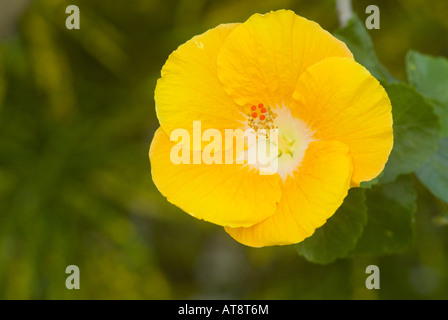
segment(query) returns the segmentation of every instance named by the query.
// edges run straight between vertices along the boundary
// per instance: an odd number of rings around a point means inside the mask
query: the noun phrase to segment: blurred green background
[[[0,299],[392,299],[448,299],[448,228],[437,224],[434,218],[447,211],[448,207],[414,182],[420,192],[414,242],[405,252],[391,256],[344,259],[326,266],[311,264],[298,255],[292,247],[248,248],[234,241],[221,228],[192,218],[167,202],[152,183],[148,155],[149,146],[158,122],[155,115],[153,93],[162,66],[170,53],[191,37],[221,23],[245,21],[252,13],[288,8],[333,32],[338,26],[334,0],[309,1],[301,0],[133,0],[129,1],[89,0],[0,0]],[[365,8],[372,3],[381,9],[381,29],[369,31],[380,59],[397,78],[405,80],[404,54],[410,49],[433,55],[448,56],[448,1],[442,0],[353,1],[354,9],[363,21],[366,17]],[[381,269],[381,290],[365,289],[365,268],[372,263]],[[65,8],[71,4],[79,5],[81,15],[81,30],[67,30]],[[72,264],[79,266],[81,275],[80,290],[67,290],[65,268]]]

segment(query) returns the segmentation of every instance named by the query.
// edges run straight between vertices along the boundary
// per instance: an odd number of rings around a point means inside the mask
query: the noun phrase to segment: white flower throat
[[[257,140],[255,144],[249,145],[242,156],[246,160],[252,156],[257,157],[257,162],[250,162],[249,166],[255,169],[260,170],[261,174],[270,174],[277,173],[285,181],[288,175],[292,176],[294,171],[298,169],[304,157],[309,144],[313,141],[313,133],[303,121],[292,116],[289,108],[285,106],[265,107],[261,104],[251,108],[251,112],[247,116],[247,125],[246,129],[254,129],[257,133]],[[265,155],[260,160],[260,153]]]

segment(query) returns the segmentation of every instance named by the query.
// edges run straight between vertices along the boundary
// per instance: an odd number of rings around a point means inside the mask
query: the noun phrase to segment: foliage
[[[319,262],[332,262],[336,259],[357,254],[389,254],[404,251],[412,241],[415,220],[414,216],[417,209],[417,195],[410,175],[415,174],[428,189],[443,200],[448,202],[448,162],[446,138],[441,138],[440,125],[442,123],[442,135],[445,130],[448,106],[447,92],[448,84],[448,59],[430,57],[411,50],[406,59],[410,85],[394,79],[386,68],[380,63],[373,50],[372,42],[360,19],[355,15],[345,28],[336,31],[336,35],[347,44],[354,54],[355,60],[364,65],[381,81],[387,92],[392,104],[394,136],[394,146],[383,173],[373,181],[363,184],[366,196],[363,201],[351,196],[347,197],[339,211],[313,235],[301,244],[297,245],[298,252],[310,261]],[[364,219],[367,209],[367,223],[355,223]],[[352,241],[342,241],[342,234]],[[357,213],[353,208],[359,208]]]
[[[384,84],[393,102],[396,135],[395,148],[383,176],[352,191],[341,208],[315,235],[296,247],[281,247],[257,249],[243,247],[225,235],[222,229],[190,219],[166,202],[151,183],[148,151],[152,135],[158,126],[154,111],[154,87],[165,59],[180,43],[220,23],[243,21],[252,13],[289,8],[333,31],[338,26],[333,1],[277,0],[248,1],[218,0],[185,1],[137,0],[130,1],[82,0],[3,1],[29,5],[17,21],[10,21],[12,32],[7,38],[0,29],[0,299],[129,299],[250,298],[255,299],[448,298],[447,224],[448,219],[447,64],[447,59],[410,51],[402,67],[406,51],[411,48],[446,56],[448,52],[442,41],[430,36],[448,33],[446,0],[432,0],[433,8],[424,1],[381,1],[382,30],[365,31],[362,20],[368,1],[353,2],[360,19],[354,18],[348,26],[335,32],[353,51],[356,59]],[[382,277],[381,291],[371,293],[364,288],[365,268],[370,264],[380,265]],[[81,9],[81,30],[65,29],[65,7],[76,3]],[[78,264],[81,274],[81,290],[65,289],[65,267]],[[16,15],[6,15],[0,10],[1,26]],[[412,19],[402,19],[404,10]]]

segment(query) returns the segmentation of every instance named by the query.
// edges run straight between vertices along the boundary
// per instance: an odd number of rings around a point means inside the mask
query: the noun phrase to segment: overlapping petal
[[[380,84],[364,67],[352,60],[346,58],[332,57],[321,61],[307,69],[299,79],[294,96],[297,101],[290,105],[293,115],[305,121],[314,132],[314,138],[318,139],[335,140],[342,142],[348,146],[353,159],[353,168],[352,186],[359,186],[360,182],[373,179],[383,170],[393,145],[393,138],[391,104],[386,92]]]
[[[337,56],[353,58],[345,44],[323,29],[316,23],[299,16],[288,10],[280,10],[263,15],[257,14],[250,17],[247,21],[235,28],[223,44],[218,55],[218,75],[228,94],[241,106],[245,107],[259,102],[273,106],[283,103],[287,104],[291,98],[300,75],[311,65],[327,57]]]
[[[153,181],[158,189],[169,201],[193,216],[223,226],[250,226],[267,218],[273,214],[280,199],[281,195],[280,179],[278,175],[261,175],[256,171],[242,164],[191,164],[175,164],[171,161],[170,154],[175,143],[170,141],[169,137],[160,127],[156,132],[151,145],[149,154]]]
[[[348,147],[338,141],[315,141],[310,144],[301,165],[294,173],[293,177],[288,177],[282,189],[282,197],[275,213],[269,218],[249,228],[226,228],[227,232],[236,240],[246,245],[256,247],[297,243],[313,234],[314,230],[324,224],[335,212],[342,203],[348,192],[352,170],[352,165]]]
[[[239,24],[224,24],[192,38],[172,53],[166,62],[162,70],[162,77],[158,80],[155,92],[156,112],[161,125],[168,134],[179,127],[191,131],[193,121],[202,121],[202,129],[214,128],[220,130],[240,127],[243,118],[239,108],[225,92],[217,76],[217,55],[222,44],[231,32],[236,28]]]

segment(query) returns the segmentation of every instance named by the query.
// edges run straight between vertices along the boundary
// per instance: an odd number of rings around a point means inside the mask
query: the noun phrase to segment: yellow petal
[[[250,226],[267,218],[273,214],[280,199],[281,195],[280,178],[277,174],[273,175],[262,175],[247,166],[236,164],[191,164],[173,164],[170,158],[171,148],[175,145],[161,127],[156,132],[151,145],[149,154],[151,165],[151,172],[153,180],[157,188],[169,201],[194,217],[208,221],[219,225],[236,227],[241,226]]]
[[[299,80],[294,96],[298,103],[290,105],[293,115],[305,121],[314,133],[314,138],[340,141],[348,146],[353,159],[353,169],[352,186],[359,186],[360,182],[373,179],[383,170],[393,146],[393,138],[391,104],[386,92],[377,80],[361,65],[350,59],[333,57],[324,60],[312,66],[303,74]]]
[[[310,66],[324,58],[334,56],[353,57],[345,44],[323,29],[316,23],[303,18],[288,10],[281,10],[262,15],[256,13],[232,32],[222,46],[218,56],[218,75],[228,94],[240,105],[244,107],[259,103],[274,106],[283,102],[287,104],[291,98],[300,75]]]
[[[301,165],[294,173],[293,177],[288,177],[283,187],[281,200],[274,215],[268,218],[260,223],[248,228],[228,228],[224,229],[235,239],[248,246],[258,247],[272,245],[284,245],[297,243],[312,235],[315,229],[323,225],[335,212],[342,203],[348,192],[352,170],[351,160],[347,146],[335,141],[315,141],[310,144]]]
[[[168,134],[179,127],[191,131],[193,121],[202,121],[202,129],[214,128],[219,130],[227,128],[238,128],[241,124],[237,121],[243,119],[238,107],[225,92],[217,77],[217,55],[220,47],[229,34],[238,24],[227,24],[219,26],[193,38],[181,46],[171,54],[162,69],[162,77],[158,80],[155,92],[156,112],[161,125]]]

